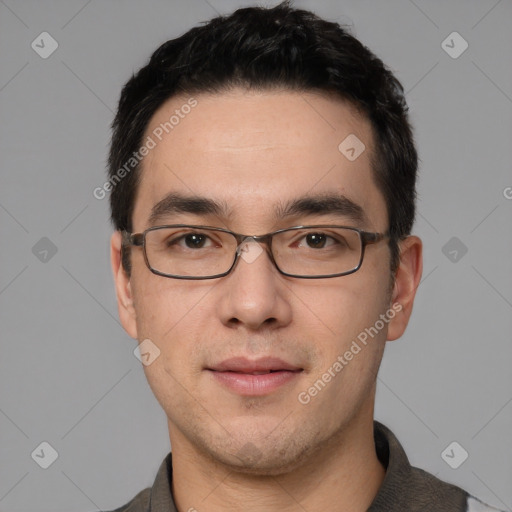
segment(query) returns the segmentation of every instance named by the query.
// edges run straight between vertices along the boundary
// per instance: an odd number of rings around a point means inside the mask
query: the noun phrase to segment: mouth
[[[235,372],[231,370],[227,370],[230,371],[233,373],[243,373],[249,375],[261,375],[278,372],[281,371],[289,371],[287,370],[281,370],[276,369],[276,370],[261,371],[247,372]]]
[[[233,392],[242,396],[262,396],[270,394],[287,384],[291,383],[298,378],[300,374],[304,371],[301,367],[288,363],[278,358],[262,358],[252,361],[243,357],[229,359],[205,369],[211,374],[214,381]]]

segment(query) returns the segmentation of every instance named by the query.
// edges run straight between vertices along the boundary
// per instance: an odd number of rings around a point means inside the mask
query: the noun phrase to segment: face
[[[241,471],[270,474],[289,470],[326,446],[330,440],[372,419],[375,380],[386,340],[400,336],[410,313],[411,291],[420,268],[417,252],[414,265],[399,269],[394,287],[390,282],[390,251],[386,241],[367,246],[362,267],[351,275],[325,279],[298,279],[279,274],[264,249],[254,258],[240,258],[234,270],[225,277],[209,280],[177,280],[154,275],[146,266],[141,247],[131,248],[132,272],[128,278],[119,265],[119,234],[113,235],[112,250],[121,321],[129,334],[140,341],[150,339],[161,354],[144,369],[150,386],[167,415],[173,450],[204,455]],[[373,181],[370,159],[374,145],[370,123],[343,101],[312,93],[282,92],[248,92],[236,89],[219,95],[196,94],[197,103],[150,152],[144,162],[133,215],[133,232],[141,232],[154,225],[183,224],[215,226],[255,236],[290,226],[324,224],[351,226],[374,232],[385,232],[388,227],[385,200]],[[147,129],[147,137],[186,103],[189,97],[173,97],[156,112]],[[163,207],[169,194],[205,199],[220,207],[201,211],[190,205],[178,208]],[[364,143],[365,149],[355,161],[337,148],[351,133]],[[286,208],[308,197],[318,208]],[[358,206],[360,215],[354,215],[354,209],[340,208],[350,202]],[[324,196],[336,197],[339,201],[319,201]],[[152,218],[159,205],[157,218]]]

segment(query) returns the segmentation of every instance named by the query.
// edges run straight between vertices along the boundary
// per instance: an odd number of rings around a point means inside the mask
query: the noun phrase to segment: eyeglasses
[[[362,264],[366,246],[387,238],[390,234],[368,232],[352,227],[328,225],[296,226],[257,236],[244,235],[216,227],[178,224],[152,227],[141,233],[131,233],[123,231],[123,244],[142,247],[147,267],[155,274],[168,278],[197,280],[218,278],[228,275],[234,268],[240,257],[250,263],[263,251],[259,245],[254,247],[251,257],[251,244],[266,243],[268,256],[279,272],[285,276],[308,279],[329,278],[343,276],[356,272]]]

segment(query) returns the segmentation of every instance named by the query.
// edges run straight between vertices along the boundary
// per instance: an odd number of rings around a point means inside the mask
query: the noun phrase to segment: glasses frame
[[[141,233],[131,233],[125,230],[122,231],[123,245],[142,247],[146,265],[153,274],[174,279],[199,280],[214,279],[227,276],[233,271],[240,257],[241,252],[240,248],[243,243],[249,241],[261,242],[266,245],[269,258],[275,267],[282,275],[302,279],[318,279],[338,277],[353,274],[361,268],[365,253],[366,246],[377,243],[390,237],[389,232],[380,233],[366,231],[350,226],[326,224],[316,225],[303,225],[280,229],[263,235],[246,235],[234,232],[223,228],[201,225],[179,224],[152,226]],[[232,235],[238,241],[235,256],[230,268],[225,272],[210,276],[183,276],[163,273],[153,268],[149,262],[146,249],[146,234],[152,231],[170,228],[187,228],[204,229],[221,232]],[[361,244],[361,254],[357,266],[350,270],[340,273],[324,275],[306,276],[287,273],[280,269],[275,260],[272,250],[272,239],[274,235],[284,232],[302,229],[310,229],[312,228],[341,228],[351,230],[358,233]]]

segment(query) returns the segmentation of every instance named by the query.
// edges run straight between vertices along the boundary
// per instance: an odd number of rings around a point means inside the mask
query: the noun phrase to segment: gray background
[[[69,512],[116,508],[152,482],[157,469],[170,447],[165,417],[147,385],[140,362],[132,354],[136,346],[119,325],[108,255],[108,202],[93,198],[93,189],[103,184],[110,125],[122,85],[143,64],[158,45],[202,21],[253,2],[237,0],[70,1],[0,0],[0,142],[1,164],[0,217],[2,232],[0,278],[1,346],[0,373],[0,510]],[[512,136],[511,0],[296,1],[331,20],[355,26],[353,32],[394,70],[406,88],[422,164],[419,186],[419,216],[414,230],[425,242],[425,268],[410,326],[403,339],[388,344],[379,379],[376,416],[396,433],[414,464],[462,487],[493,505],[512,510],[512,371],[512,256]],[[440,453],[455,440],[470,454],[458,470],[447,466]],[[45,440],[58,451],[58,459],[46,470],[38,466],[30,454]],[[60,46],[45,60],[30,47],[43,30],[49,32]],[[470,44],[459,58],[449,57],[440,44],[455,30]],[[47,237],[58,250],[53,256],[49,243]]]

